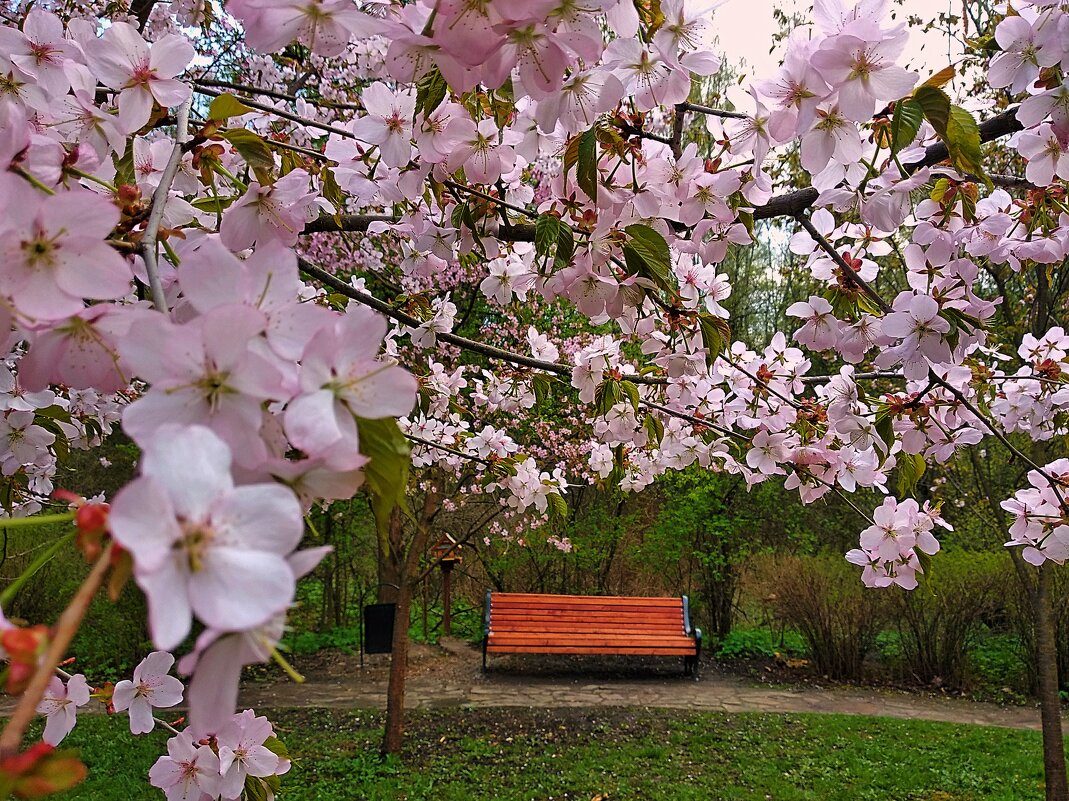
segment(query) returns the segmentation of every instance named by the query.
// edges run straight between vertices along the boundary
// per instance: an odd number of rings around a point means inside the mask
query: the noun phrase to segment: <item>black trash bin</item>
[[[369,654],[390,653],[392,648],[393,631],[396,605],[394,603],[368,605],[364,607],[364,651]]]

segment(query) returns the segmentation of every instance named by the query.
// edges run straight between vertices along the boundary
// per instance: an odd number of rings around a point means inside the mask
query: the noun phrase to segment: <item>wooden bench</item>
[[[484,620],[483,669],[487,669],[487,654],[514,653],[651,655],[684,657],[684,673],[696,675],[702,637],[701,631],[690,625],[688,597],[668,597],[579,596],[491,592],[486,593]]]

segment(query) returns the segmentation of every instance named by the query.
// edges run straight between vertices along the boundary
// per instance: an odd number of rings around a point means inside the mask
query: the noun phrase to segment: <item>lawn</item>
[[[380,713],[291,710],[272,714],[279,734],[297,759],[279,797],[280,801],[548,801],[552,799],[685,801],[803,801],[966,801],[1024,801],[1043,798],[1039,733],[992,728],[845,716],[696,713],[616,709],[538,711],[508,708],[480,710],[453,709],[409,714],[407,749],[403,760],[382,762],[375,756],[382,719]],[[163,734],[132,738],[119,719],[85,715],[66,743],[79,748],[91,774],[86,783],[62,798],[67,801],[135,801],[164,797],[146,785],[146,771],[163,749]]]

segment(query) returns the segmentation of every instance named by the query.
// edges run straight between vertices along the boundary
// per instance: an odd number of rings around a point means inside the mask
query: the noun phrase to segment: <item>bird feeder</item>
[[[454,565],[463,561],[460,553],[461,545],[452,535],[446,534],[439,542],[432,547],[431,552],[432,556],[441,567],[443,578],[443,613],[442,628],[444,636],[451,636],[451,573]]]

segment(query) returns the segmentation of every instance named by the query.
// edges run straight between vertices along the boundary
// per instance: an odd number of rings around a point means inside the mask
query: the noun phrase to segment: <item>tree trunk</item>
[[[404,583],[405,547],[402,515],[399,510],[395,510],[390,516],[388,538],[384,548],[382,537],[378,538],[379,547],[378,562],[378,573],[379,585],[377,589],[377,602],[381,604],[390,603],[398,603],[401,588]]]
[[[408,625],[412,592],[410,584],[407,580],[401,582],[400,589],[396,594],[396,608],[394,622],[384,735],[381,748],[382,755],[400,754],[402,748],[404,731],[404,704],[409,640]]]
[[[395,611],[385,724],[381,751],[383,755],[400,754],[404,736],[404,705],[409,639],[410,608],[415,586],[419,579],[419,566],[428,545],[429,528],[440,505],[434,486],[425,494],[421,518],[406,547],[401,509],[394,509],[389,524],[389,554],[380,554],[380,564],[389,565],[389,571],[396,571],[395,592]]]
[[[1049,588],[1051,563],[1046,563],[1040,569],[1034,601],[1036,620],[1036,657],[1038,672],[1042,728],[1046,797],[1046,801],[1069,801],[1064,744],[1063,738],[1055,637]]]

